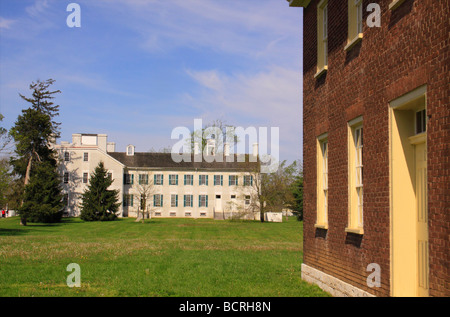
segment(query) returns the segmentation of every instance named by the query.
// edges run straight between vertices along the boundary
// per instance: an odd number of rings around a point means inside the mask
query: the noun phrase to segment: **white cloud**
[[[6,19],[2,17],[0,17],[0,30],[5,29],[10,29],[11,27],[15,22],[15,20]]]

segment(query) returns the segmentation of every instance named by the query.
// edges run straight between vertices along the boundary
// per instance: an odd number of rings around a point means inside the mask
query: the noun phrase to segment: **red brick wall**
[[[449,221],[448,216],[450,208],[449,141],[449,97],[450,87],[449,64],[449,12],[450,0],[407,0],[393,12],[387,8],[391,0],[363,0],[364,38],[348,52],[344,51],[347,40],[347,0],[328,0],[329,46],[328,72],[315,80],[317,53],[316,31],[317,27],[317,0],[313,0],[304,11],[304,167],[304,263],[378,296],[390,296],[389,140],[388,119],[388,102],[422,85],[427,84],[427,112],[430,117],[427,129],[428,160],[430,282],[430,296],[449,296]],[[364,236],[345,233],[348,215],[347,122],[363,114],[364,137]],[[316,136],[328,131],[329,204],[328,218],[329,229],[325,231],[314,227],[316,220]],[[368,28],[365,22],[368,14],[365,9],[369,3],[378,3],[381,7],[381,28]],[[381,288],[369,288],[366,284],[367,275],[366,268],[369,263],[378,263],[381,267]]]

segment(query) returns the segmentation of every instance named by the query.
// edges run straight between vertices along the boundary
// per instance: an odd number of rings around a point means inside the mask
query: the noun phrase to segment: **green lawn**
[[[31,224],[25,227],[19,225],[19,218],[0,219],[0,296],[165,296],[208,297],[275,297],[328,296],[320,289],[301,280],[302,244],[302,223],[293,218],[281,223],[262,223],[254,221],[216,221],[209,219],[153,219],[144,224],[134,222],[134,219],[123,219],[112,222],[84,222],[77,218],[64,219],[62,223],[53,225]],[[65,269],[69,263],[78,263],[81,269],[81,288],[69,288],[65,282],[69,274]]]

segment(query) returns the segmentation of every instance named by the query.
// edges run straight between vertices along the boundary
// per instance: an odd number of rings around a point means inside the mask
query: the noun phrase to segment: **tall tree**
[[[0,126],[0,152],[2,152],[10,142],[10,137],[7,132],[7,130],[3,127]],[[1,113],[0,116],[0,122],[3,121],[4,117]]]
[[[110,190],[108,189],[114,181],[108,175],[103,162],[100,162],[96,168],[90,178],[88,187],[82,195],[82,201],[80,206],[81,210],[80,219],[87,221],[106,221],[115,220],[120,207],[119,196],[119,190]]]
[[[38,80],[36,84],[33,82],[30,86],[32,93],[32,97],[28,98],[21,94],[19,94],[21,98],[32,105],[28,108],[22,111],[22,115],[19,116],[14,127],[12,127],[9,134],[14,139],[16,146],[16,158],[10,159],[14,169],[14,173],[24,180],[25,186],[29,183],[32,166],[34,162],[49,161],[56,165],[56,153],[50,146],[60,134],[59,129],[60,123],[55,122],[54,118],[59,115],[59,105],[55,105],[52,101],[53,95],[60,92],[59,90],[53,91],[49,90],[49,86],[55,82],[52,78],[42,82]]]

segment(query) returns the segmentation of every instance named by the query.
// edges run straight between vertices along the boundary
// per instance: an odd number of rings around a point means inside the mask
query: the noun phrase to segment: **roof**
[[[165,153],[135,152],[134,155],[128,155],[124,152],[108,152],[109,155],[129,168],[143,168],[185,170],[205,169],[224,170],[243,170],[252,171],[259,170],[259,162],[249,162],[249,155],[245,154],[245,162],[238,162],[236,154],[234,158],[234,162],[226,162],[225,157],[223,162],[208,162],[203,159],[201,162],[194,162],[194,156],[191,154],[191,162],[182,161],[178,163],[172,159],[171,153]]]

